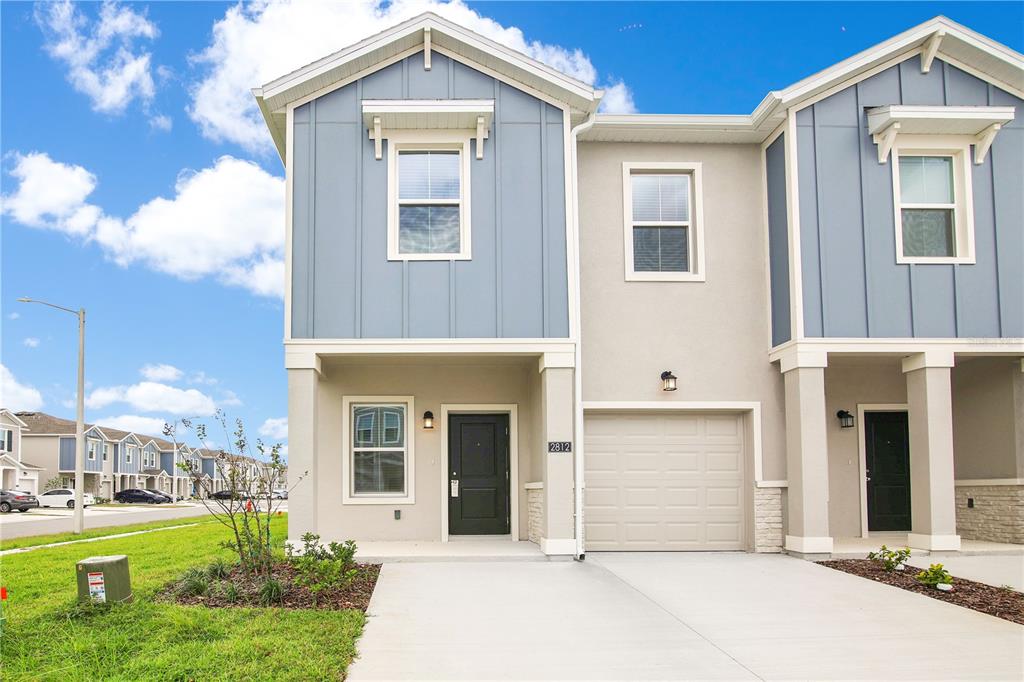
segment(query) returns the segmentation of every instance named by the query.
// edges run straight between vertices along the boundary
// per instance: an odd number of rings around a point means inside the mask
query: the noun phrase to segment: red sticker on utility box
[[[106,599],[105,590],[105,578],[103,572],[88,572],[87,577],[90,599],[95,602],[105,603]]]

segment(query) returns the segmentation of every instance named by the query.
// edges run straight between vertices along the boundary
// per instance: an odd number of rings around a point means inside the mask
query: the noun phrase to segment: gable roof
[[[313,94],[385,66],[395,60],[424,49],[428,32],[431,49],[456,59],[486,68],[497,76],[519,84],[564,104],[582,116],[595,112],[604,92],[532,58],[449,21],[431,12],[422,14],[271,81],[252,91],[269,128],[281,158],[285,158],[286,106]]]
[[[23,428],[27,428],[28,425],[23,421],[13,412],[6,408],[0,408],[0,416],[7,418],[11,422]]]
[[[836,87],[854,83],[889,63],[927,53],[1024,99],[1024,55],[967,28],[943,16],[938,16],[785,88],[769,92],[750,115],[683,115],[659,114],[597,115],[594,125],[579,136],[584,141],[702,142],[762,142],[785,120],[787,110],[803,105]]]

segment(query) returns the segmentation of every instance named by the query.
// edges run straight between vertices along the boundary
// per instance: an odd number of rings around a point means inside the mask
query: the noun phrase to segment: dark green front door
[[[509,418],[507,414],[465,414],[449,416],[449,533],[453,535],[502,535],[510,533],[509,439],[508,434]]]
[[[864,418],[866,452],[868,525],[870,531],[909,531],[911,527],[911,505],[908,416],[906,412],[866,412]]]

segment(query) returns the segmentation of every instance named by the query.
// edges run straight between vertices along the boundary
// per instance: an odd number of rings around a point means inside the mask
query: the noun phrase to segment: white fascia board
[[[28,427],[26,423],[20,419],[17,415],[6,408],[0,408],[0,413],[5,417],[18,425],[24,429],[28,430]]]
[[[978,135],[994,124],[1006,124],[1014,119],[1015,109],[1011,106],[932,106],[910,105],[890,105],[868,109],[868,129],[871,134],[877,133],[886,129],[894,123],[900,123],[899,134],[951,134]]]
[[[362,100],[362,111],[364,123],[368,128],[373,128],[375,116],[380,118],[382,128],[386,130],[405,129],[424,129],[424,119],[430,129],[476,129],[479,117],[483,117],[483,125],[489,129],[493,117],[494,107],[494,100]]]
[[[424,29],[430,29],[432,47],[444,47],[475,61],[480,57],[489,56],[507,66],[506,75],[532,86],[543,84],[550,90],[559,92],[561,96],[551,95],[586,111],[596,110],[601,93],[585,83],[562,73],[538,61],[465,29],[434,14],[427,12],[267,83],[262,88],[262,96],[270,110],[276,113],[288,103],[310,93],[303,91],[303,85],[315,79],[340,80],[351,72],[363,71],[377,62],[383,62],[390,56],[424,43]],[[325,84],[321,81],[313,90],[321,90]]]

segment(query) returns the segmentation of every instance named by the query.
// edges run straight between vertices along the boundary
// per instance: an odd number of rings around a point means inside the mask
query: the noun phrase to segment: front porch
[[[361,562],[376,563],[451,561],[546,561],[549,557],[542,552],[537,544],[530,542],[518,542],[507,539],[459,539],[446,542],[436,541],[369,541],[358,543],[357,558]]]
[[[812,556],[862,556],[883,544],[909,547],[923,553],[1015,552],[1024,549],[1024,369],[1017,344],[980,352],[968,345],[911,353],[887,350],[884,345],[853,344],[828,351],[806,350],[778,355],[785,381],[787,428],[787,531],[784,548],[790,553]]]
[[[867,537],[837,537],[833,539],[833,549],[830,556],[834,559],[853,559],[864,558],[870,552],[877,550],[883,545],[891,549],[909,547],[908,532],[876,532]],[[938,562],[949,556],[975,556],[1006,555],[1011,556],[1024,555],[1024,545],[983,540],[976,540],[961,537],[961,549],[954,551],[936,551],[911,548],[911,556],[934,556]]]

